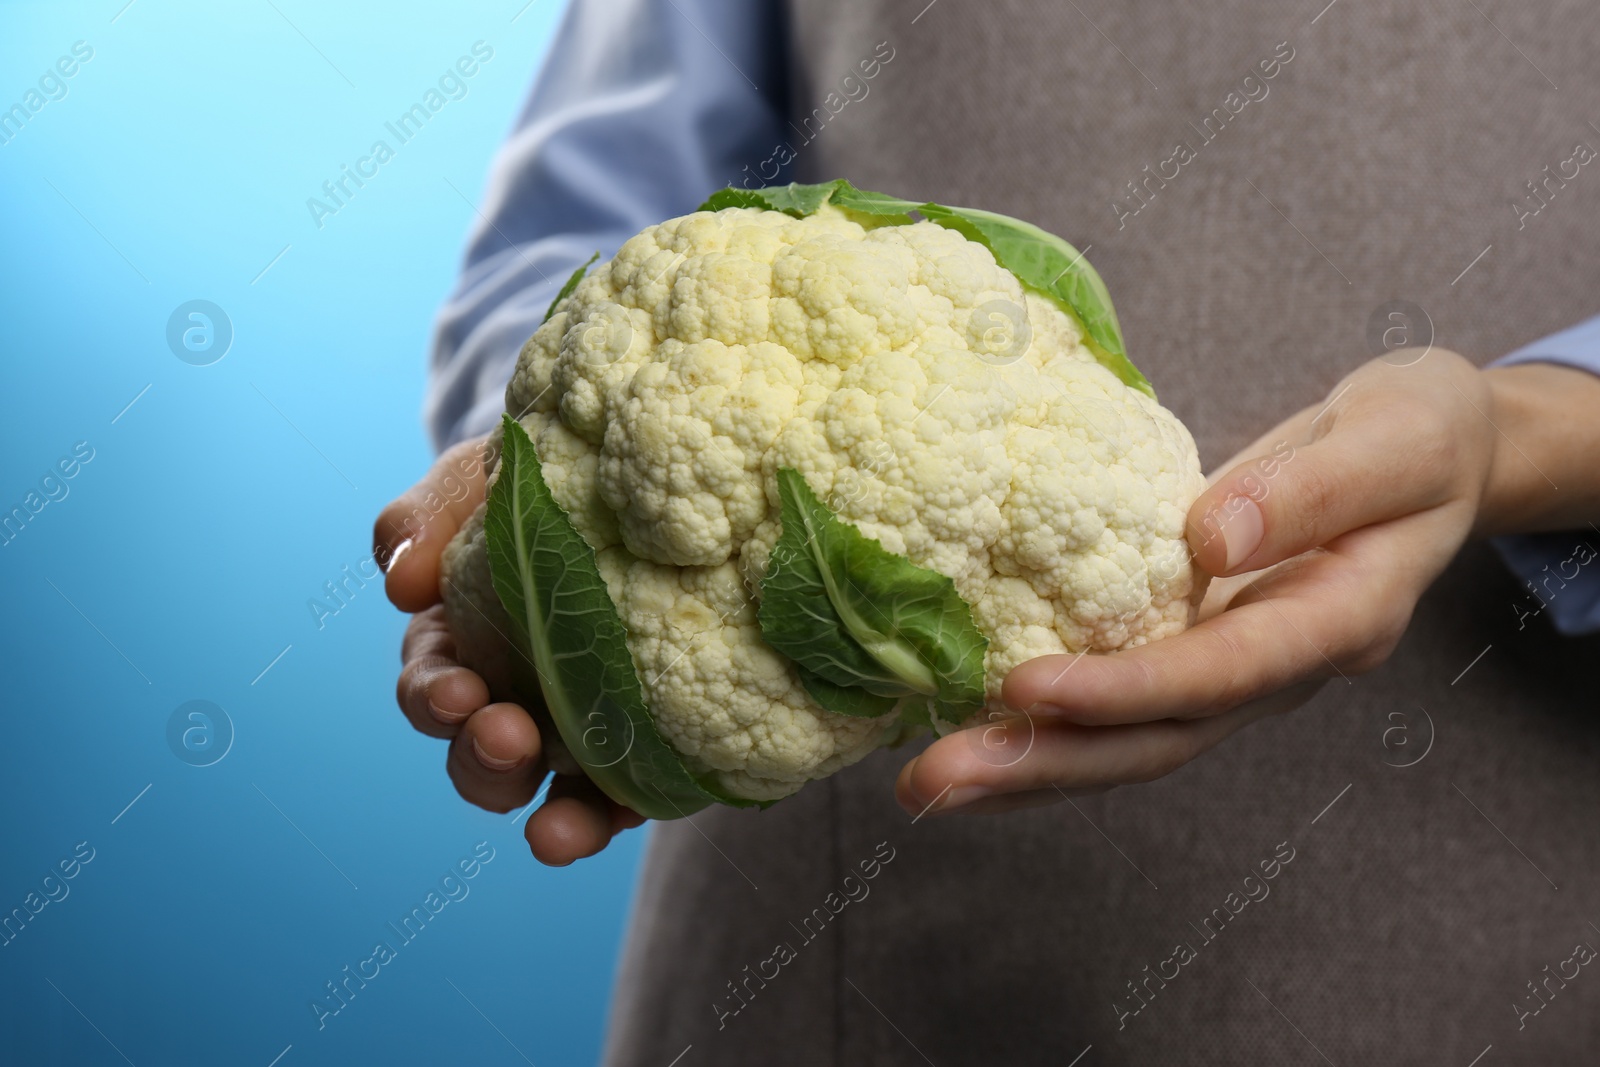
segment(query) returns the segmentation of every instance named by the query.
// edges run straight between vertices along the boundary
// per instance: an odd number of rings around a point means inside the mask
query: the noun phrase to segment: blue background
[[[445,744],[413,733],[392,702],[403,620],[372,581],[319,627],[308,602],[368,558],[372,517],[431,460],[419,413],[431,317],[452,283],[494,148],[509,128],[561,14],[558,1],[406,6],[255,0],[237,5],[114,0],[86,5],[7,4],[0,11],[0,108],[10,108],[79,40],[94,54],[0,151],[0,396],[0,512],[18,506],[81,440],[95,455],[1,552],[7,733],[0,755],[6,817],[0,864],[0,913],[10,913],[84,840],[95,856],[0,952],[0,1059],[17,1064],[321,1064],[382,1063],[583,1064],[594,1060],[642,835],[631,833],[597,859],[557,871],[537,866],[522,841],[520,817],[487,814],[458,799],[444,772]],[[320,1032],[310,1004],[347,963],[353,967],[480,840],[493,846],[495,859]],[[219,304],[233,324],[232,348],[208,367],[180,361],[165,341],[170,313],[194,298]],[[168,746],[167,719],[188,700],[214,701],[233,723],[232,748],[213,766],[189,766]],[[383,130],[480,39],[494,57],[403,147]],[[305,202],[383,137],[396,154],[319,230]]]

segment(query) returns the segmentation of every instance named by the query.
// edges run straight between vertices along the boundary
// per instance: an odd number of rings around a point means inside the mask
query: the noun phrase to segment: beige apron
[[[1486,545],[1471,545],[1426,597],[1393,660],[1372,674],[1331,684],[1306,708],[1253,726],[1163,781],[1013,815],[912,821],[892,800],[893,775],[910,752],[886,752],[759,815],[719,809],[655,828],[616,997],[608,1064],[789,1064],[1209,1064],[1562,1065],[1600,1063],[1600,702],[1600,639],[1559,639]],[[1350,0],[1294,2],[792,0],[792,149],[801,180],[847,176],[864,188],[1008,212],[1085,244],[1116,300],[1131,354],[1215,465],[1371,357],[1370,336],[1396,326],[1483,361],[1600,311],[1600,163],[1575,163],[1576,146],[1600,147],[1600,6],[1575,0]]]

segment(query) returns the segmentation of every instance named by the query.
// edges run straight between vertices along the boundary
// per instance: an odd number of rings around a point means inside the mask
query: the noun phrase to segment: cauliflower
[[[712,802],[771,803],[924,726],[944,732],[997,700],[1005,673],[1026,659],[1054,653],[1110,652],[1174,634],[1192,624],[1205,584],[1184,543],[1185,512],[1205,486],[1192,438],[1123,355],[1119,328],[1099,277],[1066,242],[1005,216],[894,199],[839,183],[720,193],[700,211],[643,230],[591,274],[579,270],[522,351],[506,395],[508,415],[488,500],[444,554],[444,598],[461,656],[499,693],[548,710],[554,764],[586,773],[616,799],[649,816],[675,818]]]

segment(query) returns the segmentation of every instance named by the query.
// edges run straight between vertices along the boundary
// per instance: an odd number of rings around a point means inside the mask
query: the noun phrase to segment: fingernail
[[[382,568],[385,573],[389,572],[412,547],[413,541],[408,538],[400,543],[388,556],[387,561],[382,563]]]
[[[1020,709],[1019,713],[1028,716],[1036,716],[1048,718],[1067,717],[1069,713],[1065,707],[1049,703],[1036,703],[1025,709]]]
[[[458,724],[466,718],[467,714],[448,712],[441,708],[430,699],[427,704],[431,715],[442,724],[451,725]]]
[[[954,811],[976,801],[992,795],[992,790],[975,784],[951,788],[936,804],[933,813],[942,813]]]
[[[516,767],[520,761],[515,759],[509,760],[498,759],[487,754],[479,742],[477,738],[473,738],[472,743],[475,755],[482,764],[491,770],[500,771],[507,771]]]
[[[1212,512],[1212,519],[1222,535],[1226,552],[1224,571],[1231,571],[1255,553],[1262,543],[1264,532],[1264,522],[1262,512],[1254,500],[1244,496],[1231,497],[1223,506]]]

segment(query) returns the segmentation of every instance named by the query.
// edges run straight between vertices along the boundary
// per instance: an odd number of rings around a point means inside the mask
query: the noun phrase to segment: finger
[[[1338,678],[1342,683],[1383,663],[1403,635],[1421,591],[1434,581],[1459,548],[1467,527],[1443,507],[1345,533],[1321,550],[1301,555],[1264,572],[1222,581],[1236,588],[1226,608],[1176,636],[1107,655],[1051,655],[1019,664],[1002,684],[1002,698],[1007,707],[1090,725],[1211,716],[1297,683]]]
[[[1008,707],[1088,726],[1213,716],[1298,682],[1340,676],[1366,668],[1365,653],[1395,640],[1409,616],[1400,582],[1376,560],[1323,553],[1288,565],[1248,583],[1228,609],[1173,637],[1107,655],[1054,655],[1027,661],[1011,671],[1002,686],[1002,698]]]
[[[627,830],[636,828],[646,822],[646,818],[629,808],[614,803],[610,804],[611,831],[613,836]]]
[[[999,814],[1059,804],[1069,798],[1066,793],[1051,787],[978,797],[957,806],[946,806],[946,801],[936,806],[929,814],[951,813],[970,814]],[[1103,789],[1087,790],[1073,790],[1073,795],[1108,791],[1111,786]]]
[[[1122,726],[1089,727],[1021,715],[985,729],[959,731],[938,741],[904,769],[897,787],[897,799],[912,814],[932,807],[929,813],[999,811],[1057,801],[1086,792],[1155,780],[1173,771],[1255,719],[1286,710],[1309,698],[1310,690],[1280,693],[1210,718],[1184,721],[1166,720]],[[1003,743],[996,740],[995,730],[1008,735]]]
[[[1053,805],[1082,796],[1098,795],[1109,791],[1116,786],[1058,788],[1054,786],[1038,789],[984,796],[947,810],[968,814],[997,814]],[[946,797],[940,797],[921,808],[913,807],[918,797],[910,789],[909,781],[913,774],[912,765],[908,764],[902,771],[896,786],[897,801],[916,818],[924,809],[931,815],[946,809]]]
[[[1346,386],[1338,419],[1322,414],[1323,427],[1311,426],[1315,439],[1298,445],[1286,437],[1221,473],[1191,507],[1188,517],[1188,540],[1200,567],[1211,574],[1226,575],[1262,569],[1326,543],[1352,529],[1433,507],[1451,498],[1456,465],[1450,457],[1451,437],[1426,417],[1427,405],[1411,403],[1403,392],[1381,391],[1372,380],[1357,377]]]
[[[524,835],[535,858],[550,866],[563,866],[600,852],[628,819],[614,813],[618,807],[589,779],[573,776],[556,776],[544,804],[527,818]]]
[[[530,802],[546,772],[537,728],[525,710],[514,704],[500,703],[489,705],[475,712],[468,718],[451,744],[447,760],[448,772],[459,794],[471,803],[491,811],[503,813]]]
[[[419,482],[383,509],[373,527],[374,556],[386,570],[386,592],[392,602],[403,611],[417,612],[439,601],[439,562],[444,548],[485,497],[487,438],[463,442],[445,451]]]
[[[442,606],[436,606],[412,617],[402,645],[403,667],[397,683],[397,701],[408,719],[417,730],[431,737],[453,738],[468,717],[489,703],[488,688],[481,676],[457,663],[454,639],[445,621]]]

